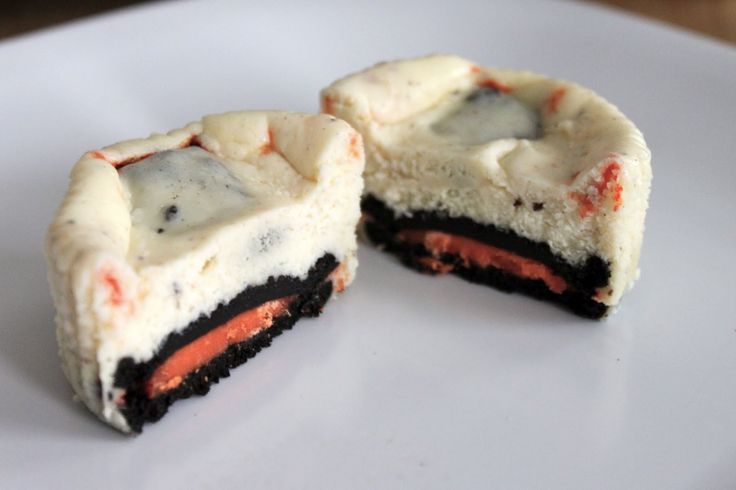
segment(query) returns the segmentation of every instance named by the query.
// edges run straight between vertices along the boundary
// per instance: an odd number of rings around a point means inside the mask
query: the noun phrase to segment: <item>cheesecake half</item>
[[[322,111],[346,120],[363,135],[366,154],[365,189],[362,201],[364,231],[369,238],[413,268],[433,274],[455,273],[469,280],[554,301],[585,317],[600,318],[610,313],[637,277],[651,178],[650,153],[640,131],[617,108],[592,91],[575,84],[528,72],[486,68],[456,56],[435,55],[422,58],[382,63],[337,81],[321,92]]]
[[[210,116],[167,134],[124,142],[86,153],[74,166],[68,191],[47,233],[46,248],[50,285],[57,311],[57,334],[64,371],[79,399],[102,420],[124,432],[140,432],[144,423],[159,420],[175,400],[208,392],[211,384],[228,375],[230,369],[246,361],[302,316],[318,316],[327,300],[352,282],[357,267],[355,226],[358,221],[364,162],[361,137],[347,124],[331,116],[273,112],[237,112]]]

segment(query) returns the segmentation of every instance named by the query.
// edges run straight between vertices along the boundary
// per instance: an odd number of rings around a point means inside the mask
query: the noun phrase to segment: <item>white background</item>
[[[278,2],[167,3],[131,10],[0,42],[0,487],[210,488],[509,488],[736,489],[736,265],[736,49],[584,4],[552,1],[444,2]],[[458,53],[485,65],[531,69],[587,85],[620,107],[642,129],[653,152],[654,181],[640,279],[615,316],[603,323],[582,320],[550,305],[468,284],[451,277],[431,279],[399,267],[391,258],[364,247],[357,282],[317,320],[304,321],[202,398],[179,402],[159,424],[147,426],[142,437],[126,437],[101,424],[74,402],[57,360],[52,308],[45,277],[41,238],[64,191],[68,172],[81,153],[120,140],[178,127],[207,113],[238,109],[268,108],[315,111],[319,89],[345,74],[382,60],[439,52]]]

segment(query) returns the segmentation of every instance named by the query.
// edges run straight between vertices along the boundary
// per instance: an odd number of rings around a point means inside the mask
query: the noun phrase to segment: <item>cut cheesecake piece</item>
[[[158,420],[174,400],[207,392],[210,386],[259,351],[302,316],[318,316],[326,301],[353,281],[357,264],[355,227],[360,216],[361,174],[364,164],[361,138],[349,125],[331,116],[272,112],[243,112],[215,115],[166,134],[120,143],[85,154],[72,170],[70,187],[47,234],[46,250],[51,288],[57,310],[57,333],[64,370],[79,398],[101,419],[124,432],[140,432],[144,423]]]
[[[416,269],[431,273],[455,273],[470,280],[555,301],[586,317],[599,318],[608,314],[636,279],[651,178],[650,153],[639,130],[613,106],[587,88],[531,73],[484,68],[458,57],[437,55],[417,59],[383,63],[335,82],[321,93],[322,111],[346,120],[363,135],[366,151],[365,191],[363,201],[364,230],[368,237]]]

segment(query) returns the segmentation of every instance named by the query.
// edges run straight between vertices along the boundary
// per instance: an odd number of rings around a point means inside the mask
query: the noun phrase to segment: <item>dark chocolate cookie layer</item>
[[[561,294],[552,293],[543,281],[522,278],[495,268],[466,267],[459,258],[450,254],[443,254],[438,260],[453,266],[452,272],[470,281],[489,285],[508,292],[521,292],[534,297],[559,303],[581,316],[591,318],[601,318],[607,311],[607,306],[592,299],[595,289],[607,285],[610,275],[609,264],[596,256],[590,256],[583,265],[575,266],[553,253],[547,244],[533,241],[518,235],[512,231],[500,229],[492,225],[479,224],[468,218],[463,217],[455,218],[436,211],[414,211],[410,217],[397,217],[384,203],[372,196],[367,196],[362,203],[362,209],[367,218],[365,222],[365,232],[372,241],[399,257],[405,265],[424,272],[432,272],[421,262],[422,258],[430,257],[431,253],[421,245],[407,243],[394,239],[399,231],[409,229],[434,230],[467,237],[539,262],[546,265],[567,282],[569,288]]]
[[[228,376],[230,369],[244,363],[265,347],[269,346],[273,338],[292,327],[300,317],[317,317],[332,293],[332,282],[326,279],[338,264],[334,256],[326,254],[317,261],[304,280],[287,276],[271,277],[266,284],[247,288],[227,304],[221,304],[210,316],[202,316],[188,326],[180,333],[171,333],[150,361],[137,363],[131,358],[124,358],[119,362],[115,376],[115,387],[126,389],[124,406],[121,410],[133,432],[140,432],[144,423],[158,421],[167,411],[169,406],[177,400],[207,393],[211,385]],[[271,326],[243,342],[231,345],[221,354],[186,377],[177,387],[151,399],[146,396],[145,383],[158,366],[179,349],[243,312],[258,306],[268,301],[296,295],[286,312],[275,318]]]

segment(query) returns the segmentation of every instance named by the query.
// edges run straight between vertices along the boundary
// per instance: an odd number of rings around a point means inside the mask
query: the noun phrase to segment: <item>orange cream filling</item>
[[[186,376],[226,351],[229,346],[245,341],[259,332],[272,326],[274,319],[285,314],[289,314],[288,307],[296,296],[289,296],[264,303],[259,306],[243,312],[178,350],[164,361],[153,373],[145,385],[146,396],[151,399],[169,390],[176,388]],[[347,268],[341,263],[329,276],[327,280],[332,282],[334,291],[338,293],[343,291],[346,285],[347,277]]]
[[[258,307],[245,311],[178,350],[158,367],[146,383],[145,389],[147,396],[151,399],[171,389],[176,388],[189,373],[206,364],[214,358],[224,352],[230,345],[242,342],[272,325],[275,318],[285,313],[294,297],[287,297],[264,303]]]
[[[434,256],[422,258],[421,262],[435,272],[444,274],[452,270],[454,266],[441,262],[438,258],[444,253],[451,254],[460,258],[467,267],[471,265],[482,268],[493,267],[522,278],[543,281],[550,291],[559,294],[565,291],[568,286],[565,279],[554,273],[550,267],[537,261],[516,254],[478,241],[473,239],[437,231],[423,230],[402,230],[397,235],[397,240],[422,245]]]

